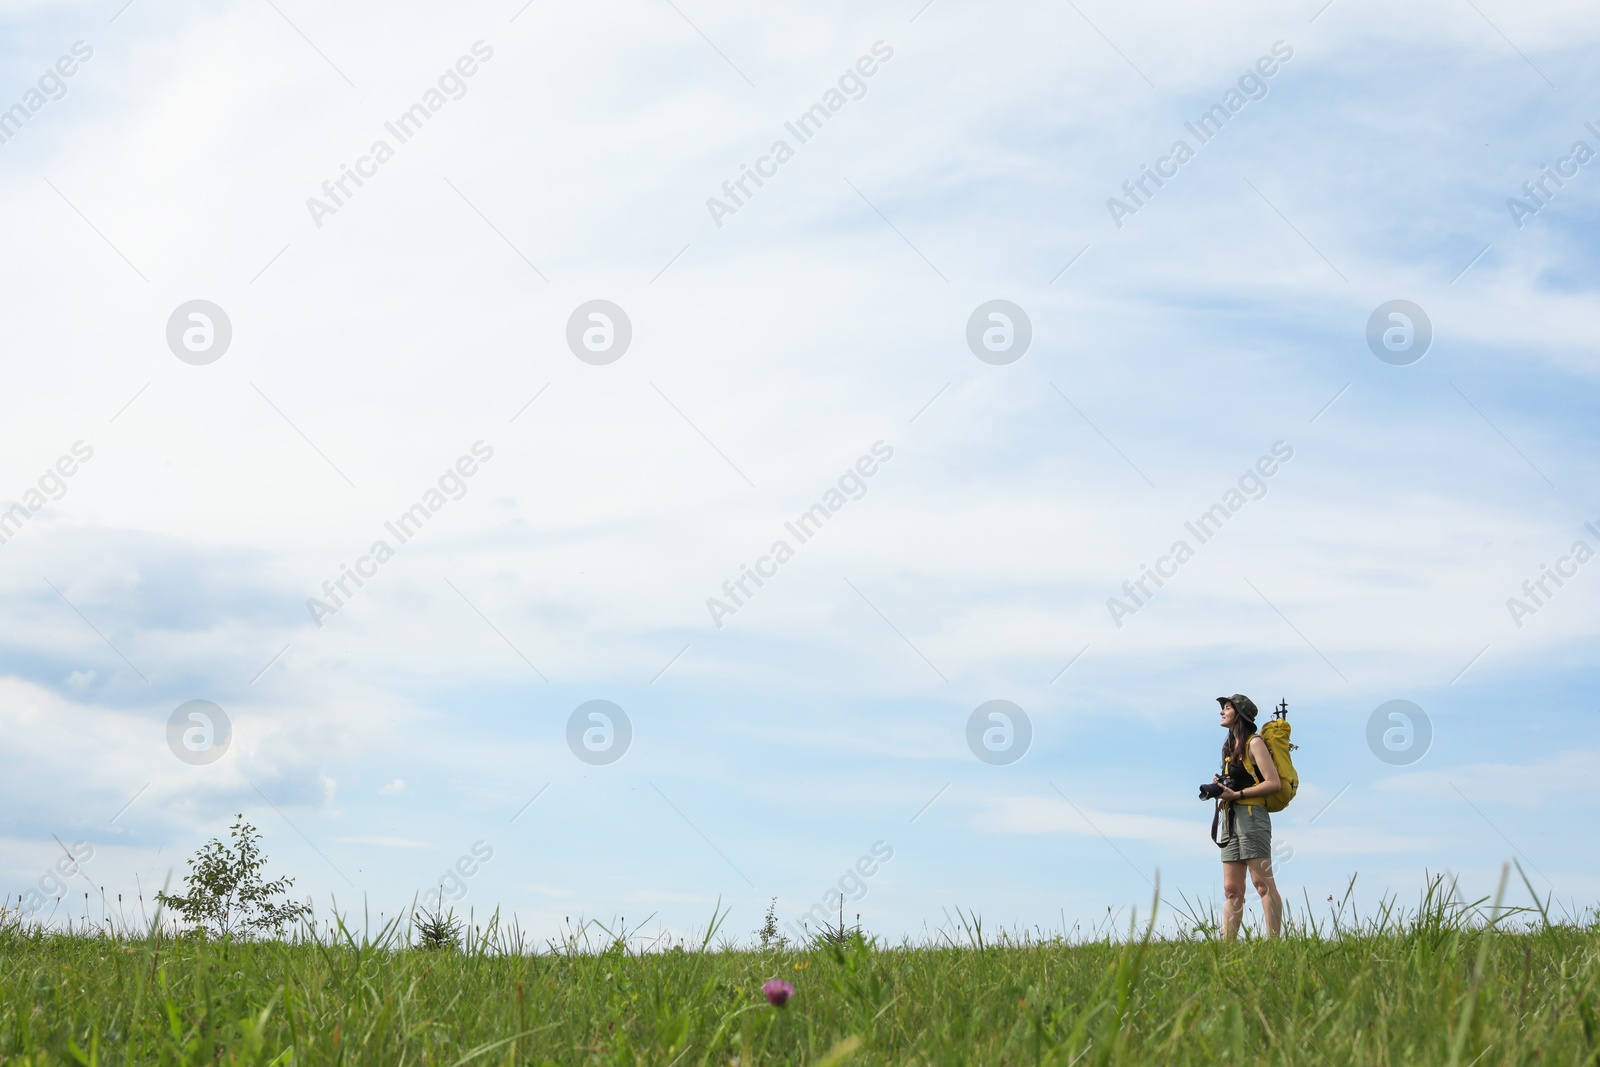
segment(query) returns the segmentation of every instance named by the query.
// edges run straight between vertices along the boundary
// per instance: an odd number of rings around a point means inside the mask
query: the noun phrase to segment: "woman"
[[[1240,693],[1229,697],[1218,697],[1221,726],[1229,732],[1222,749],[1223,769],[1218,781],[1227,830],[1222,842],[1225,938],[1233,941],[1242,919],[1246,897],[1245,878],[1247,870],[1260,898],[1269,938],[1279,936],[1281,929],[1282,902],[1273,877],[1271,862],[1271,825],[1264,798],[1279,791],[1283,784],[1266,742],[1256,732],[1257,709],[1253,701]],[[1229,786],[1242,781],[1255,782],[1240,791]]]

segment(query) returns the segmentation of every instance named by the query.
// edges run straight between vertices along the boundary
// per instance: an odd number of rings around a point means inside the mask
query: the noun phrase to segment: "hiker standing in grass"
[[[1280,936],[1283,903],[1273,878],[1271,824],[1265,801],[1284,786],[1267,742],[1256,732],[1257,706],[1243,694],[1218,697],[1221,726],[1229,732],[1222,749],[1222,773],[1217,777],[1218,817],[1213,823],[1213,836],[1222,849],[1224,897],[1224,935],[1230,941],[1235,938],[1242,919],[1246,895],[1245,880],[1247,871],[1260,897],[1269,938]],[[1218,821],[1226,824],[1222,837],[1216,837]]]

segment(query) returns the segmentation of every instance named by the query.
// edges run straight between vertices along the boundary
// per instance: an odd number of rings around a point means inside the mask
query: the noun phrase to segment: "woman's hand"
[[[1221,795],[1221,799],[1232,801],[1236,801],[1243,798],[1243,794],[1240,792],[1227,787],[1223,786]]]

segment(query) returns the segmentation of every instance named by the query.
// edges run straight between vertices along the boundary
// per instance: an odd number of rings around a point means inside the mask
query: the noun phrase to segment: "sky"
[[[1474,900],[1515,860],[1507,900],[1582,912],[1600,899],[1595,646],[1600,599],[1595,226],[1600,220],[1600,16],[1582,3],[1452,0],[1210,4],[886,2],[745,6],[688,1],[339,4],[0,3],[0,303],[5,319],[0,465],[0,889],[42,920],[135,913],[240,812],[262,831],[272,867],[324,913],[403,915],[432,890],[463,914],[502,913],[542,940],[585,920],[684,937],[727,909],[723,934],[748,940],[770,902],[791,931],[829,911],[889,939],[941,937],[974,912],[991,928],[1067,932],[1122,927],[1160,891],[1162,922],[1220,905],[1220,866],[1196,787],[1216,770],[1218,694],[1287,706],[1301,788],[1273,825],[1279,885],[1294,910],[1320,914],[1350,886],[1364,909],[1446,873]]]

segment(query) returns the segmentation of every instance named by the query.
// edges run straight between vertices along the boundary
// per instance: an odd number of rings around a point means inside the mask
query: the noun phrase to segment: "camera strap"
[[[1211,829],[1211,838],[1218,848],[1224,848],[1233,837],[1236,831],[1234,806],[1230,803],[1220,800],[1216,802]],[[1223,838],[1219,840],[1217,832],[1222,815],[1226,803],[1226,819],[1225,832]]]

